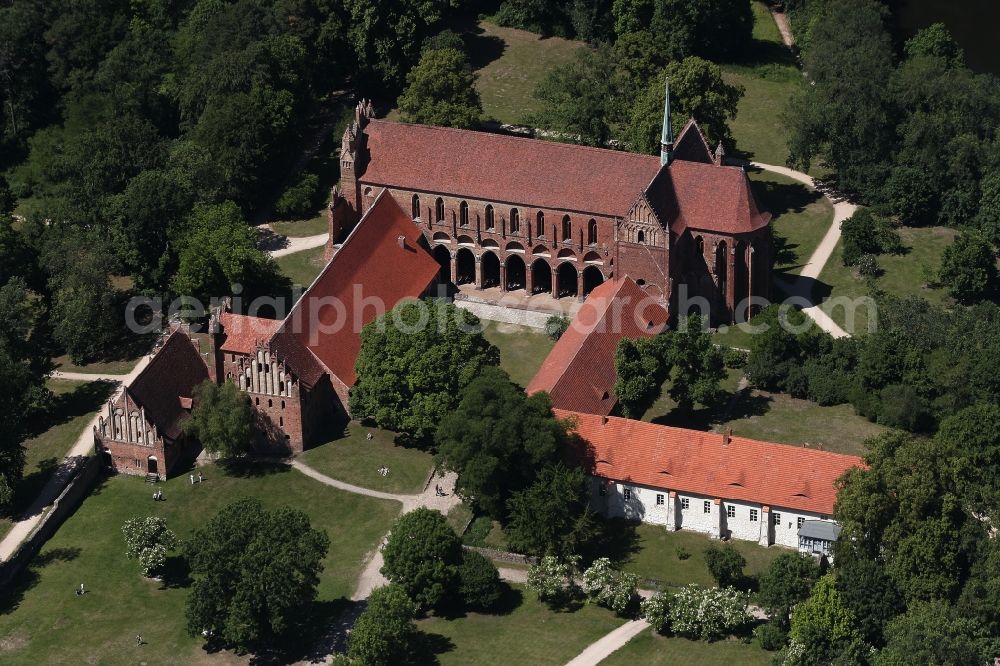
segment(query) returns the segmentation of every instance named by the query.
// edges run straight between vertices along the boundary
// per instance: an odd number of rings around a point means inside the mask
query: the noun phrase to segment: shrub
[[[539,600],[555,607],[565,604],[577,594],[577,588],[573,578],[579,559],[576,555],[563,561],[553,556],[545,556],[539,563],[530,567],[528,573],[527,584],[536,594]]]
[[[166,527],[164,519],[159,517],[131,518],[123,525],[122,530],[126,544],[126,558],[131,559],[137,559],[143,575],[149,577],[162,570],[166,561],[166,552],[178,546],[178,539],[174,533]]]
[[[713,640],[725,637],[749,622],[750,618],[747,612],[750,593],[737,591],[733,588],[706,588],[693,584],[680,589],[672,598],[670,608],[670,620],[671,630],[678,635],[695,639]]]
[[[598,558],[583,574],[583,588],[591,601],[608,608],[620,615],[626,612],[637,594],[638,578],[636,574],[623,572],[614,568],[608,558]]]
[[[643,600],[640,604],[640,616],[650,624],[654,631],[661,633],[668,633],[670,626],[670,596],[663,592],[659,592],[651,597]]]
[[[720,587],[738,586],[743,578],[743,570],[746,565],[746,559],[733,547],[728,545],[723,547],[709,546],[704,551],[706,565]]]
[[[902,244],[896,231],[889,220],[875,215],[868,209],[859,209],[856,213],[842,223],[841,230],[843,241],[843,261],[846,266],[858,265],[863,255],[870,254],[875,255],[880,254],[899,253],[902,249]]]
[[[319,181],[318,176],[312,173],[304,173],[297,181],[289,186],[280,196],[274,207],[275,214],[285,217],[289,216],[296,217],[312,214],[321,205]]]
[[[691,555],[689,551],[682,546],[678,546],[675,551],[677,556],[679,560],[683,561],[689,559]]]
[[[769,651],[776,651],[782,649],[788,640],[787,632],[771,622],[757,626],[753,633],[762,648]]]
[[[749,359],[749,353],[745,350],[733,348],[727,348],[723,353],[723,361],[726,368],[731,369],[742,369],[746,367]]]
[[[459,595],[466,607],[479,610],[488,610],[494,607],[499,600],[502,593],[502,585],[497,568],[488,558],[474,551],[464,551],[462,561],[458,567]]]
[[[482,547],[486,545],[485,541],[491,530],[492,530],[493,522],[491,518],[484,515],[480,515],[475,518],[462,536],[462,542],[467,545]]]
[[[551,339],[556,340],[560,339],[563,334],[568,328],[570,324],[570,320],[565,315],[553,315],[547,319],[545,326],[546,333]]]
[[[859,274],[864,277],[877,277],[882,274],[882,270],[875,255],[870,253],[865,253],[858,258],[857,265]]]

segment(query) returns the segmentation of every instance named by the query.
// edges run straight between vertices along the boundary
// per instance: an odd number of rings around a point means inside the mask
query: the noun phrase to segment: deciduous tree
[[[424,50],[419,62],[407,75],[407,86],[397,102],[403,119],[408,122],[463,128],[472,128],[479,122],[482,110],[479,94],[475,86],[475,77],[463,52],[450,48]]]
[[[193,402],[192,417],[185,425],[185,431],[198,439],[206,451],[220,454],[225,458],[240,458],[251,451],[253,443],[253,410],[248,396],[232,382],[224,382],[221,386],[207,380],[196,388]]]
[[[413,621],[417,608],[401,586],[393,584],[377,588],[370,595],[364,610],[355,623],[350,635],[348,655],[352,662],[367,666],[392,666],[412,663],[419,631]]]
[[[179,541],[175,534],[167,528],[165,520],[161,517],[132,518],[123,525],[122,530],[126,544],[126,558],[138,560],[143,576],[149,577],[162,570],[166,562],[166,552],[178,547]]]
[[[384,564],[381,571],[392,583],[399,585],[420,607],[434,607],[441,603],[459,585],[459,565],[462,557],[461,544],[454,531],[440,512],[425,508],[419,508],[400,517],[393,526],[383,552]]]

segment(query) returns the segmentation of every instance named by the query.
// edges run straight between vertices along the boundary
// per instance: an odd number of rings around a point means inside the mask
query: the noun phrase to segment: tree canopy
[[[253,410],[248,396],[232,382],[225,382],[219,385],[207,380],[195,389],[191,418],[185,425],[185,431],[198,439],[206,451],[220,454],[226,458],[237,458],[247,454],[252,449],[254,419]]]
[[[421,607],[432,608],[440,604],[457,588],[462,551],[460,542],[454,531],[440,512],[425,508],[420,508],[403,515],[395,522],[383,550],[384,564],[381,571],[391,582],[399,586]]]
[[[258,499],[244,498],[225,506],[186,542],[185,550],[194,580],[187,601],[186,612],[188,633],[199,636],[206,629],[235,647],[246,650],[273,643],[283,637],[309,614],[329,544],[327,534],[312,528],[306,514],[288,507],[268,511]]]
[[[361,349],[355,365],[358,378],[350,393],[350,412],[359,417],[370,417],[382,428],[404,432],[426,444],[443,419],[457,407],[466,387],[486,368],[499,364],[499,352],[483,336],[479,329],[479,319],[467,311],[438,300],[401,302],[391,311],[365,326],[361,334]]]
[[[407,85],[397,103],[404,121],[450,127],[471,128],[477,124],[482,114],[482,108],[478,92],[475,87],[475,77],[463,52],[453,48],[425,49],[418,63],[407,75]]]

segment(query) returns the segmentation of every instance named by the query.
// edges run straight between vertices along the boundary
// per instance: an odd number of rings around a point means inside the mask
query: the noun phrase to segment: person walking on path
[[[188,475],[190,476],[189,477],[191,485],[194,485],[195,481],[194,480],[194,474],[192,473]]]

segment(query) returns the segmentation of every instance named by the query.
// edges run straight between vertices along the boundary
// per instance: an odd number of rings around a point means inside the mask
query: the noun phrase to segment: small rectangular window
[[[625,501],[630,501],[631,497],[631,489],[629,488],[624,488],[623,491],[623,496]]]
[[[758,510],[756,509],[750,509],[750,521],[753,522],[757,522],[758,520]]]
[[[797,520],[797,528],[801,529],[805,521],[805,517],[799,517]]]
[[[658,493],[656,496],[656,505],[664,505],[664,503],[665,499],[663,494]]]
[[[703,512],[707,514],[711,513],[711,501],[706,500],[703,504]]]
[[[781,522],[781,514],[777,512],[773,513],[773,524],[776,526],[780,526]]]
[[[729,504],[726,508],[727,517],[730,518],[734,518],[736,517],[736,513],[735,506]]]
[[[682,498],[681,501],[681,508],[685,510],[690,508],[690,503],[689,498]]]

